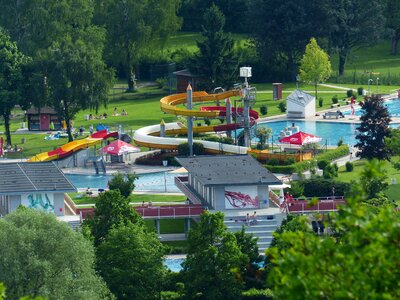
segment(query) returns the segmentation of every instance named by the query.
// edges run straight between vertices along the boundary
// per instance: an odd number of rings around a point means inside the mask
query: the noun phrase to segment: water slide
[[[186,93],[164,96],[160,101],[161,110],[165,113],[181,116],[203,118],[217,118],[226,116],[226,106],[205,106],[200,108],[200,110],[190,110],[184,107],[176,107],[186,103]],[[136,130],[133,137],[137,145],[152,148],[161,149],[176,150],[179,144],[186,143],[188,138],[160,137],[160,125],[151,125]],[[194,142],[202,143],[206,151],[210,153],[220,153],[222,152],[240,154],[246,154],[249,149],[245,147],[201,140],[195,140]],[[212,101],[223,100],[233,96],[239,96],[241,91],[237,90],[233,90],[218,94],[209,94],[205,92],[193,92],[192,103],[201,102],[208,102]],[[233,123],[231,124],[205,126],[193,126],[193,133],[218,132],[243,128],[243,123]],[[183,124],[179,123],[169,123],[165,124],[165,131],[166,135],[176,135],[187,134],[187,129]],[[258,118],[258,114],[255,110],[250,110],[250,126],[254,125]],[[243,112],[242,108],[237,108],[233,107],[231,112],[232,116]]]
[[[41,153],[34,156],[29,159],[28,162],[38,162],[47,161],[65,158],[70,155],[79,150],[84,149],[90,147],[99,143],[103,140],[105,140],[111,137],[117,137],[119,132],[109,132],[106,130],[101,130],[84,139],[76,140],[68,143],[52,151],[46,152]]]

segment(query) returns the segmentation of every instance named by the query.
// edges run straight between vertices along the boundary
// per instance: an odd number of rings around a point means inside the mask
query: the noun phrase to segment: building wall
[[[53,209],[47,211],[53,212],[53,213],[58,216],[63,216],[64,214],[64,193],[41,193],[41,195],[47,194],[50,200],[50,203],[53,207]],[[13,195],[3,197],[5,198],[9,197],[10,201],[9,202],[9,206],[8,213],[15,211],[20,205],[24,205],[28,207],[30,207],[27,201],[27,197],[31,195],[36,196],[36,194],[26,194],[22,195]],[[38,208],[36,209],[42,210],[42,208]],[[34,199],[38,199],[35,196]]]

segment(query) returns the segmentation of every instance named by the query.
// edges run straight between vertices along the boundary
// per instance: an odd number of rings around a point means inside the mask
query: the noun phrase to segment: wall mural
[[[257,186],[242,186],[244,187],[236,186],[225,186],[225,209],[236,209],[251,208],[256,209],[259,205],[259,201],[257,193]]]
[[[54,212],[54,196],[53,194],[49,194],[43,193],[45,194],[30,194],[22,195],[21,198],[21,204],[29,208],[32,208],[45,211],[48,212]]]

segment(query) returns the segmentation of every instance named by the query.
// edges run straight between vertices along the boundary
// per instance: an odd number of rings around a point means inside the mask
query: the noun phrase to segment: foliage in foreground
[[[373,210],[367,205],[360,205],[361,200],[365,199],[365,193],[362,187],[354,186],[353,198],[348,198],[347,206],[343,207],[340,212],[332,216],[332,226],[337,235],[322,238],[309,231],[284,232],[277,237],[288,246],[282,249],[272,248],[268,251],[275,266],[272,270],[269,280],[273,286],[275,299],[298,299],[299,295],[306,299],[363,299],[367,294],[369,299],[396,299],[400,298],[400,292],[398,279],[400,275],[400,258],[398,254],[400,241],[400,227],[399,212],[389,206],[384,206],[377,211]]]
[[[95,274],[93,249],[89,242],[79,233],[74,231],[65,224],[56,220],[54,215],[20,207],[16,212],[10,214],[0,220],[0,250],[2,254],[0,258],[0,282],[4,282],[7,289],[7,298],[14,299],[27,295],[32,297],[41,296],[51,299],[104,299],[109,298],[110,294],[103,281]]]

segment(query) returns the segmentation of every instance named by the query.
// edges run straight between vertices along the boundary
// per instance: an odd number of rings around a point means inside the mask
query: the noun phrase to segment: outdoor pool
[[[164,260],[164,264],[167,268],[168,269],[174,272],[178,272],[182,270],[182,266],[181,265],[185,260],[185,258],[165,258]]]
[[[153,173],[145,174],[138,175],[138,178],[135,182],[135,191],[139,191],[172,192],[180,192],[174,183],[174,178],[177,176],[182,176],[183,174],[165,172],[161,172],[157,173]],[[107,188],[108,181],[112,179],[112,175],[92,175],[70,174],[65,174],[68,180],[77,188],[92,188],[103,189]]]
[[[384,104],[387,108],[390,115],[390,116],[395,117],[400,117],[400,99],[396,98],[397,99],[393,99],[385,101]],[[357,108],[355,111],[355,115],[357,116],[361,116],[363,114],[363,110],[361,108]],[[343,111],[344,116],[345,115],[349,115],[351,114],[351,110],[350,109]]]
[[[356,129],[360,124],[349,123],[329,122],[307,121],[284,120],[282,121],[276,121],[260,123],[256,126],[260,127],[264,127],[271,128],[273,133],[273,141],[274,143],[278,143],[280,136],[280,132],[286,128],[291,127],[293,122],[297,126],[299,126],[300,131],[312,134],[318,136],[322,138],[321,144],[323,145],[336,146],[339,140],[342,139],[345,144],[354,145],[357,143],[356,138],[357,131]],[[392,124],[391,127],[396,127],[400,124]],[[257,142],[257,139],[254,139],[254,142]],[[400,100],[399,102],[399,110],[400,108]],[[271,143],[272,141],[270,138],[269,142]]]

